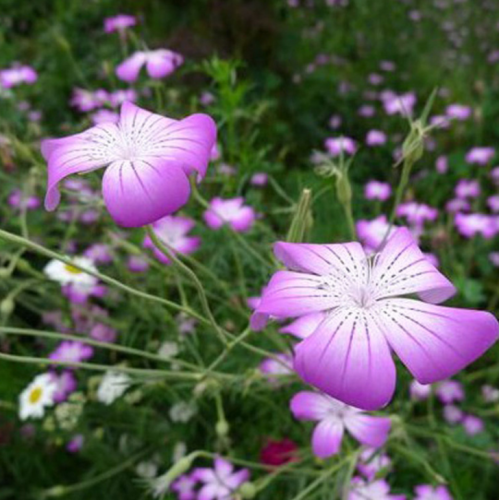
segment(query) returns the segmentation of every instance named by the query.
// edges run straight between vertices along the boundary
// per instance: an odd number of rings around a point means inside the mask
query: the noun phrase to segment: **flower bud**
[[[352,196],[352,191],[348,176],[349,175],[345,172],[337,176],[336,187],[337,196],[340,203],[344,206],[346,206],[350,204]]]
[[[10,316],[14,310],[15,306],[14,302],[11,298],[7,297],[0,304],[0,315],[6,318]]]
[[[218,436],[223,438],[227,436],[229,432],[229,425],[226,420],[221,420],[217,422],[216,427],[216,432]]]
[[[67,488],[62,485],[57,485],[45,491],[43,495],[45,499],[46,498],[61,497],[65,495],[66,495],[66,489]]]
[[[0,268],[0,279],[4,279],[9,277],[10,275],[10,271],[6,268]]]
[[[257,488],[256,487],[253,483],[249,482],[244,482],[239,489],[239,493],[240,493],[243,499],[247,499],[249,500],[255,498],[257,492]]]

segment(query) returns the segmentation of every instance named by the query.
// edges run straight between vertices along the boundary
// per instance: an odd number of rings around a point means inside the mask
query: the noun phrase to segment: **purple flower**
[[[234,467],[231,463],[220,457],[214,459],[214,468],[195,468],[192,474],[191,478],[204,484],[197,496],[197,500],[230,500],[234,499],[233,493],[245,482],[249,479],[249,470],[244,468],[234,473]]]
[[[427,384],[445,379],[458,372],[482,355],[496,341],[499,334],[499,324],[493,315],[487,312],[452,308],[435,305],[448,299],[455,293],[455,287],[423,255],[407,229],[403,228],[394,232],[381,251],[372,258],[368,257],[358,242],[323,245],[278,242],[275,246],[275,255],[289,270],[277,271],[265,289],[256,312],[280,318],[300,317],[311,313],[324,312],[325,318],[311,335],[296,346],[294,367],[303,380],[344,403],[367,410],[379,409],[391,400],[395,387],[396,374],[391,351],[395,352],[419,383]],[[421,300],[414,300],[404,296],[418,294]]]
[[[375,200],[386,201],[390,197],[391,193],[391,186],[387,183],[376,181],[373,180],[367,183],[365,187],[364,194],[365,198],[371,200]]]
[[[382,500],[406,500],[406,495],[392,495],[390,492],[390,486],[385,480],[379,479],[371,482],[367,482],[359,477],[352,478],[352,488],[348,495],[348,500],[365,500],[369,499]]]
[[[152,224],[153,231],[160,240],[177,253],[187,255],[195,252],[198,248],[201,242],[199,237],[188,236],[189,232],[194,228],[195,224],[194,220],[186,217],[178,216],[166,216]],[[143,243],[143,247],[152,249],[154,254],[158,260],[166,264],[171,262],[153,243],[149,236],[146,236]]]
[[[445,486],[441,485],[436,487],[429,485],[420,485],[415,487],[415,492],[416,496],[414,500],[454,500]]]
[[[139,255],[133,255],[128,258],[127,265],[128,270],[134,273],[142,273],[148,270],[149,264],[147,260],[143,256]]]
[[[457,120],[462,121],[467,120],[471,115],[472,111],[470,107],[458,104],[452,104],[447,106],[445,114],[448,118]]]
[[[48,163],[48,183],[45,205],[48,211],[54,210],[60,202],[59,182],[71,174],[88,172],[107,165],[102,187],[105,204],[116,223],[126,227],[137,227],[151,223],[177,210],[187,202],[190,191],[188,176],[195,171],[201,179],[206,173],[209,153],[216,137],[216,126],[208,115],[196,114],[179,121],[157,115],[142,109],[126,101],[122,106],[119,124],[104,123],[81,133],[64,138],[42,141],[42,152]]]
[[[141,69],[145,64],[147,73],[152,79],[160,79],[170,75],[180,66],[183,64],[183,57],[179,54],[167,49],[160,49],[152,51],[141,51],[135,53],[120,64],[116,69],[116,74],[118,78],[126,82],[132,82],[136,81],[139,75]]]
[[[428,398],[431,393],[432,385],[426,385],[420,384],[417,380],[413,380],[410,385],[410,394],[412,399],[419,400],[424,400]]]
[[[413,112],[413,108],[416,103],[416,96],[413,92],[400,95],[398,95],[392,92],[385,92],[382,97],[384,107],[385,111],[388,115],[400,114],[406,116],[411,116]]]
[[[382,446],[386,440],[391,427],[390,418],[365,415],[361,410],[344,404],[324,394],[314,392],[304,391],[295,395],[291,400],[290,407],[294,417],[300,420],[310,420],[319,422],[314,430],[312,438],[312,448],[315,455],[320,458],[326,458],[339,452],[345,429],[358,441],[365,445],[376,448]]]
[[[65,370],[58,374],[52,371],[52,376],[56,385],[56,388],[53,397],[54,403],[60,403],[66,400],[70,394],[76,390],[77,386],[77,381],[72,371],[70,370]]]
[[[472,238],[479,234],[486,239],[492,239],[499,231],[498,222],[497,217],[478,213],[469,214],[457,213],[455,216],[454,221],[456,228],[461,235],[467,238]]]
[[[455,194],[457,198],[465,199],[468,198],[475,198],[479,196],[481,191],[479,182],[476,180],[461,179],[458,183],[455,188]]]
[[[114,343],[117,337],[117,333],[115,329],[110,326],[103,323],[95,323],[92,327],[89,333],[89,336],[94,339],[101,342]]]
[[[461,383],[457,381],[453,380],[444,380],[438,384],[435,391],[437,396],[443,404],[449,404],[458,401],[463,401],[465,396],[463,387]]]
[[[62,341],[58,346],[48,357],[51,360],[69,363],[78,363],[90,359],[94,353],[93,347],[77,341]]]
[[[290,375],[294,373],[292,369],[293,363],[293,359],[291,355],[286,353],[279,353],[275,355],[280,361],[280,362],[273,358],[267,358],[262,361],[259,366],[260,371],[272,385],[279,385],[280,380],[279,375]]]
[[[374,106],[366,104],[361,106],[358,110],[358,115],[362,117],[369,118],[374,116],[376,112]]]
[[[449,424],[454,425],[462,421],[464,415],[461,409],[454,405],[449,404],[444,406],[443,414],[444,418]]]
[[[385,144],[387,140],[386,134],[384,132],[377,130],[370,130],[367,135],[366,137],[366,141],[365,141],[368,146],[377,146]]]
[[[452,213],[471,210],[470,209],[470,205],[467,200],[456,198],[448,201],[446,205],[446,209],[447,211]]]
[[[497,213],[499,212],[499,195],[493,195],[487,199],[487,204],[492,212]]]
[[[253,175],[250,180],[250,183],[254,186],[262,187],[267,185],[268,181],[268,176],[266,173],[262,172],[258,172],[254,174]]]
[[[83,255],[91,260],[97,264],[110,264],[113,259],[109,245],[102,243],[95,243],[84,251]]]
[[[391,459],[385,453],[381,453],[377,448],[367,448],[359,455],[359,463],[357,464],[357,468],[361,474],[362,474],[369,480],[373,480],[380,470],[388,469],[391,465]]]
[[[83,446],[84,442],[84,436],[80,434],[76,435],[68,442],[66,446],[66,450],[71,453],[76,453],[80,451]]]
[[[473,436],[483,432],[484,430],[484,424],[483,420],[478,417],[471,415],[465,415],[461,422],[463,426],[465,431],[468,435]]]
[[[92,124],[97,125],[108,122],[111,123],[118,123],[120,118],[117,112],[106,109],[100,109],[91,115]]]
[[[35,210],[39,207],[41,203],[39,198],[36,196],[27,196],[19,189],[14,189],[9,195],[8,199],[8,203],[11,207],[19,209]]]
[[[136,25],[136,19],[133,15],[120,14],[113,17],[106,18],[104,21],[104,32],[109,33],[116,31],[122,32],[128,28]]]
[[[245,232],[251,229],[255,221],[256,217],[255,211],[250,207],[244,205],[244,198],[240,197],[229,199],[224,199],[217,197],[211,200],[209,210],[205,211],[203,216],[206,223],[211,229],[218,229],[227,223],[234,231],[241,232]]]
[[[372,220],[359,220],[356,224],[356,228],[359,239],[365,246],[369,250],[375,251],[382,242],[389,230],[391,236],[396,228],[394,226],[390,229],[390,225],[385,215],[381,215]]]
[[[357,148],[354,140],[348,137],[342,137],[336,138],[330,138],[326,139],[325,143],[325,147],[328,152],[332,157],[336,157],[346,153],[346,154],[351,155],[355,153]]]
[[[435,221],[438,216],[438,210],[425,204],[421,204],[414,202],[407,202],[398,206],[396,210],[396,215],[399,217],[405,217],[410,224],[417,225],[422,225],[426,221]]]
[[[341,116],[337,115],[333,115],[329,120],[329,127],[334,130],[338,129],[341,125],[342,124],[342,120]]]
[[[465,158],[466,162],[471,164],[486,165],[492,160],[495,155],[495,149],[491,147],[474,147],[467,153]]]
[[[25,65],[15,65],[8,69],[0,70],[0,87],[6,88],[6,89],[14,87],[24,83],[27,84],[34,84],[37,80],[38,76],[35,70],[29,66]]]
[[[71,99],[70,104],[75,107],[82,112],[86,112],[91,111],[101,106],[109,100],[109,95],[104,91],[97,92],[93,92],[83,89],[75,88]]]
[[[195,500],[197,496],[195,489],[198,482],[190,475],[184,474],[174,481],[171,486],[171,490],[177,493],[177,500]]]
[[[483,386],[482,387],[482,395],[485,401],[488,402],[495,402],[499,401],[499,389],[489,385],[485,385]]]

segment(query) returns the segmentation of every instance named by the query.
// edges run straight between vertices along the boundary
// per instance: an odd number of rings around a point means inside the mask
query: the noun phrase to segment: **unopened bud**
[[[255,498],[257,492],[257,488],[256,487],[253,483],[249,482],[244,482],[239,489],[239,493],[240,493],[243,499],[247,499],[249,500]]]
[[[350,204],[352,196],[352,191],[348,176],[346,172],[337,176],[336,187],[337,196],[340,203],[344,206]]]
[[[216,427],[216,432],[219,437],[225,437],[228,435],[229,431],[229,425],[226,420],[221,420],[217,422]]]
[[[9,317],[12,313],[14,311],[15,305],[14,301],[10,298],[5,298],[0,304],[0,315],[4,317]]]
[[[4,279],[9,277],[10,275],[10,273],[9,269],[5,268],[0,268],[0,279]]]
[[[44,497],[47,498],[51,498],[64,496],[66,493],[66,488],[60,484],[49,489],[44,492]]]

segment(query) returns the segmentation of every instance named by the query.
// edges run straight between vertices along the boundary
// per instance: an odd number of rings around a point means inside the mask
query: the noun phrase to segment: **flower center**
[[[29,397],[29,401],[31,404],[35,404],[39,401],[41,397],[43,392],[42,388],[38,387],[35,387],[30,393]]]
[[[66,264],[64,267],[66,271],[70,273],[71,274],[77,275],[82,273],[83,272],[79,269],[69,264]]]

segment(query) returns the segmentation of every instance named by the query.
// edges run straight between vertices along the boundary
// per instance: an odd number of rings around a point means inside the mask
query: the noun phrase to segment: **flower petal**
[[[312,438],[312,448],[315,455],[320,458],[326,458],[338,453],[342,441],[344,430],[344,426],[340,420],[332,419],[327,419],[322,421],[315,427]]]
[[[85,132],[64,138],[45,141],[42,145],[42,152],[48,162],[48,182],[45,203],[46,209],[50,211],[56,208],[60,200],[60,194],[58,190],[58,183],[66,177],[72,174],[87,172],[105,166],[115,159],[115,152],[113,148],[119,140],[119,129],[114,123],[103,123],[90,129]]]
[[[389,240],[386,245],[377,256],[371,279],[376,284],[376,298],[383,298],[418,293],[422,300],[432,303],[437,303],[445,301],[455,293],[455,288],[449,280],[438,271],[424,255],[418,247],[411,234],[406,228],[399,228]]]
[[[309,420],[316,421],[323,420],[331,410],[333,408],[331,401],[331,399],[324,395],[316,392],[306,391],[301,391],[293,396],[290,402],[290,409],[296,419],[301,420]]]
[[[126,82],[133,82],[137,80],[140,71],[142,67],[146,61],[146,55],[142,52],[137,52],[131,56],[117,66],[115,72],[118,78]]]
[[[293,335],[301,339],[303,339],[311,335],[325,318],[327,313],[321,312],[304,315],[300,317],[296,320],[289,324],[283,327],[279,331],[282,333],[288,333]]]
[[[423,384],[432,383],[450,377],[480,357],[499,337],[499,325],[495,317],[487,312],[438,306],[409,299],[386,299],[380,305],[378,317],[380,326],[389,344],[418,381]]]
[[[113,219],[120,225],[126,227],[139,227],[153,222],[176,211],[188,201],[190,190],[189,182],[183,170],[180,166],[158,158],[152,157],[129,161],[115,161],[105,171],[102,188],[105,203]]]
[[[300,343],[296,348],[295,362],[294,367],[303,380],[339,400],[350,405],[367,410],[375,410],[387,404],[392,397],[395,387],[395,368],[388,345],[370,311],[352,307],[345,307],[332,312],[320,325],[314,333]]]
[[[389,418],[372,416],[359,413],[355,413],[345,418],[345,425],[348,431],[361,443],[368,446],[376,448],[382,446],[386,440],[391,427],[391,422]]]

